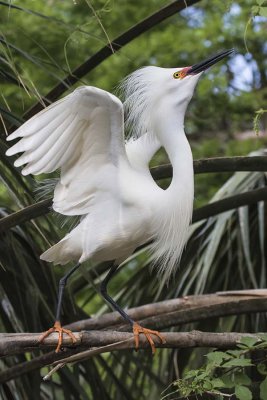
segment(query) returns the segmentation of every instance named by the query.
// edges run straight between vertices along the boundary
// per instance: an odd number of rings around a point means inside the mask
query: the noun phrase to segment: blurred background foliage
[[[114,54],[84,77],[76,86],[82,84],[92,85],[114,92],[119,81],[134,70],[145,65],[168,67],[191,65],[224,48],[236,48],[236,55],[206,72],[199,84],[187,114],[186,128],[195,158],[242,155],[258,150],[261,155],[266,143],[267,114],[263,114],[260,123],[260,133],[257,137],[253,130],[253,118],[257,109],[266,108],[267,90],[267,20],[263,13],[251,19],[252,7],[258,4],[257,0],[234,1],[203,0],[151,29]],[[4,154],[6,148],[5,137],[12,127],[19,126],[26,111],[44,96],[71,71],[120,34],[168,3],[157,0],[126,2],[122,0],[88,0],[64,1],[18,0],[14,1],[0,1],[0,123],[0,212],[3,217],[34,202],[36,183],[32,177],[22,178],[19,171]],[[265,260],[266,239],[265,208],[263,202],[255,206],[231,211],[192,226],[192,234],[175,278],[168,288],[159,288],[158,281],[151,279],[148,252],[144,250],[133,256],[111,283],[111,292],[122,305],[128,307],[188,294],[213,292],[219,290],[266,287]],[[161,391],[184,369],[199,362],[202,351],[179,351],[161,350],[153,360],[145,351],[134,354],[130,351],[101,356],[71,368],[67,367],[60,371],[50,383],[42,383],[39,372],[32,372],[8,384],[15,399],[114,399],[159,398]],[[51,244],[56,242],[68,230],[68,223],[63,227],[53,213],[4,232],[0,242],[0,297],[1,301],[0,330],[10,332],[43,331],[51,325],[56,304],[57,280],[62,274],[62,268],[49,266],[39,260],[39,254]],[[108,311],[98,293],[98,284],[106,272],[106,265],[92,266],[87,262],[71,281],[64,300],[64,323]],[[266,185],[265,173],[238,173],[234,174],[216,173],[196,176],[195,206],[199,207],[208,201]],[[180,327],[175,329],[238,330],[254,331],[266,325],[266,320],[258,317],[233,317]],[[3,368],[31,359],[31,355],[21,355],[0,361]],[[164,151],[159,151],[150,164],[155,165],[168,162]]]

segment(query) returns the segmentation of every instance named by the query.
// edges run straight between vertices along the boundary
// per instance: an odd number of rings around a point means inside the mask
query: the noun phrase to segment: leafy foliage
[[[252,5],[251,11],[253,16],[257,16],[258,15],[263,17],[267,17],[267,7],[263,5],[267,2],[264,0],[256,0],[257,5],[253,6]]]
[[[170,393],[163,396],[162,399],[170,399],[181,398],[173,395],[179,394],[185,398],[192,395],[196,398],[205,394],[213,394],[215,399],[220,400],[226,398],[232,398],[233,394],[239,400],[252,400],[254,398],[251,388],[252,381],[249,375],[253,375],[253,369],[257,369],[259,376],[258,388],[252,388],[254,392],[259,388],[260,394],[260,400],[265,400],[267,395],[266,391],[267,380],[266,371],[260,367],[266,362],[267,335],[258,335],[258,337],[254,336],[244,337],[237,346],[238,350],[218,351],[214,351],[207,354],[205,365],[198,369],[187,371],[182,378],[175,381],[172,386],[176,389]],[[252,352],[263,350],[263,354],[258,358],[255,364],[251,357]]]

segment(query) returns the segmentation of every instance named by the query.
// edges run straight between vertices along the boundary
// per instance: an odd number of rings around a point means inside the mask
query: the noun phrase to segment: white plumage
[[[72,261],[78,262],[60,280],[55,325],[40,336],[39,343],[53,332],[59,333],[56,353],[60,350],[64,333],[68,335],[74,344],[78,341],[72,332],[61,325],[61,309],[64,288],[69,277],[75,272],[82,262],[90,258],[95,261],[114,261],[100,286],[101,295],[132,326],[136,350],[139,346],[139,335],[144,334],[154,354],[156,348],[151,335],[156,335],[163,344],[166,340],[159,332],[145,328],[133,320],[112,298],[107,291],[108,283],[120,264],[140,245],[152,240],[151,253],[163,281],[168,281],[178,262],[186,242],[192,213],[194,190],[192,153],[184,132],[184,116],[198,79],[205,69],[231,54],[234,50],[227,50],[193,66],[180,69],[147,67],[133,73],[121,85],[126,97],[125,110],[119,99],[107,92],[93,87],[80,87],[69,95],[42,111],[9,136],[8,140],[22,138],[7,151],[7,155],[23,153],[15,162],[16,166],[26,165],[22,170],[23,175],[47,173],[60,169],[60,177],[55,186],[53,201],[53,210],[64,215],[81,217],[79,224],[59,242],[41,255],[42,260],[63,264]],[[161,146],[165,148],[173,168],[173,178],[169,187],[165,190],[161,189],[152,178],[149,169],[149,161]],[[124,121],[126,115],[126,129],[130,130],[130,139],[124,142]]]
[[[7,151],[8,155],[23,153],[15,162],[16,166],[26,165],[22,170],[23,175],[47,173],[60,169],[60,178],[54,190],[53,209],[60,214],[81,216],[80,223],[58,243],[41,255],[41,259],[59,264],[64,264],[70,261],[82,262],[90,258],[96,261],[116,260],[117,264],[126,259],[137,247],[153,239],[151,250],[154,260],[158,261],[159,269],[165,279],[169,278],[177,263],[187,239],[187,233],[191,218],[194,192],[193,185],[193,167],[191,150],[184,132],[184,115],[196,84],[201,74],[189,74],[181,79],[175,79],[174,73],[182,69],[147,67],[137,71],[125,80],[122,86],[126,96],[125,111],[128,125],[132,130],[132,137],[124,143],[124,112],[122,103],[118,98],[103,90],[92,87],[80,87],[71,94],[51,105],[35,116],[8,137],[8,140],[22,138]],[[173,166],[173,179],[168,189],[162,190],[152,178],[149,171],[149,163],[154,154],[162,145],[165,149]]]

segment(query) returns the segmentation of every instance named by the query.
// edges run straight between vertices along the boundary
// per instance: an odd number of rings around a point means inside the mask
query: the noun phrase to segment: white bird
[[[80,216],[80,223],[59,242],[43,253],[40,259],[58,264],[65,264],[71,261],[79,262],[60,281],[58,305],[55,326],[42,335],[41,341],[53,331],[59,331],[58,351],[62,343],[62,336],[65,331],[75,342],[75,337],[71,332],[61,327],[60,316],[63,289],[69,276],[87,259],[99,262],[115,261],[101,286],[101,292],[106,300],[132,324],[137,348],[140,332],[145,334],[154,353],[155,349],[151,334],[157,335],[163,343],[164,338],[157,332],[142,327],[128,316],[107,293],[107,283],[119,265],[141,245],[152,241],[151,254],[164,280],[168,280],[175,269],[187,240],[188,228],[191,220],[194,194],[193,163],[191,150],[184,132],[184,116],[198,79],[204,70],[233,52],[228,49],[198,64],[183,68],[173,68],[145,67],[133,73],[122,84],[126,98],[125,104],[126,124],[132,129],[132,137],[125,142],[124,135],[124,106],[117,97],[103,90],[88,86],[80,87],[64,98],[51,105],[29,120],[6,139],[22,138],[5,153],[10,156],[19,153],[23,153],[15,162],[15,166],[27,165],[22,169],[22,175],[48,173],[60,169],[60,177],[54,189],[53,208],[58,213],[69,216]],[[152,178],[149,169],[149,162],[160,146],[165,148],[173,168],[172,182],[166,190],[161,189]]]

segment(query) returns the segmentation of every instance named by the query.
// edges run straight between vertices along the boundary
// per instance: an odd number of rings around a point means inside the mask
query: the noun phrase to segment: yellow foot
[[[152,354],[154,354],[156,350],[154,342],[151,336],[151,335],[155,335],[156,336],[160,339],[162,343],[166,343],[166,341],[164,337],[157,331],[152,330],[142,327],[142,326],[135,322],[133,325],[133,331],[135,342],[135,347],[137,351],[139,347],[139,336],[142,332],[144,334],[150,345],[151,346]]]
[[[59,336],[58,339],[58,343],[55,352],[57,353],[59,352],[62,345],[63,339],[63,333],[67,334],[72,340],[73,344],[77,342],[77,340],[71,330],[70,330],[63,328],[62,327],[60,321],[55,321],[54,326],[42,334],[41,336],[38,340],[39,343],[43,342],[45,338],[49,336],[51,333],[58,332]]]

